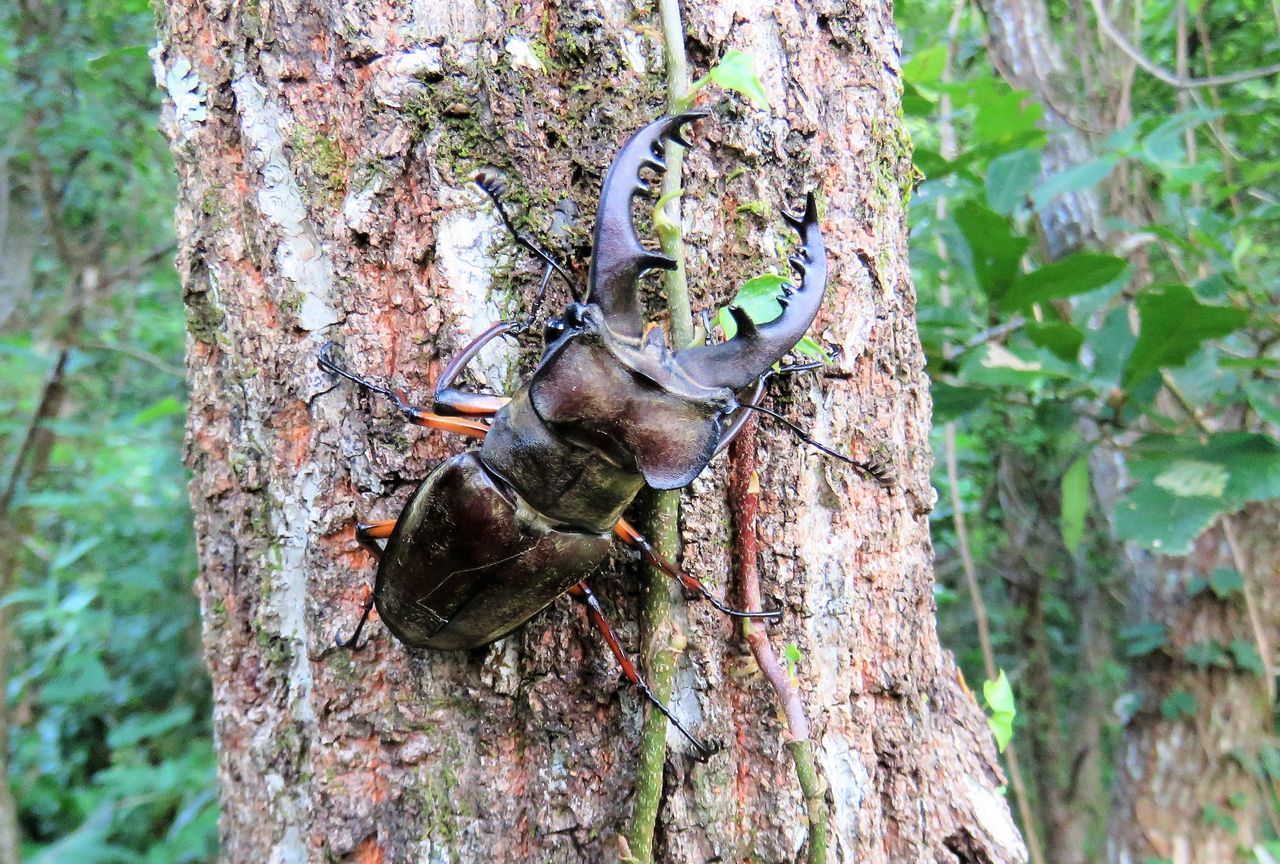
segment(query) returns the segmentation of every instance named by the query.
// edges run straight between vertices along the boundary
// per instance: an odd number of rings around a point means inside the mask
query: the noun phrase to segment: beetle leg
[[[752,407],[759,405],[765,395],[768,380],[773,377],[811,371],[821,368],[826,365],[821,359],[788,364],[769,370],[752,385],[750,394],[742,405]],[[715,451],[716,455],[723,451],[742,430],[750,413],[747,407],[742,407],[734,413],[728,430],[722,435]],[[839,349],[833,349],[830,353],[833,358],[839,354]]]
[[[488,426],[481,422],[460,417],[446,416],[410,404],[402,391],[380,386],[358,376],[342,368],[328,355],[333,344],[331,342],[322,347],[318,360],[321,368],[350,380],[362,387],[389,399],[406,418],[414,424],[464,435],[475,438],[483,438],[487,434]],[[478,415],[483,416],[483,412],[472,412]],[[489,413],[495,413],[499,409],[495,408]],[[486,397],[496,400],[501,397]]]
[[[630,659],[626,655],[617,637],[605,617],[597,599],[584,580],[567,590],[569,595],[586,606],[589,618],[599,631],[621,667],[625,676],[631,684],[637,688],[644,697],[667,717],[670,722],[687,738],[697,751],[699,760],[704,761],[720,749],[707,745],[691,734],[649,688]]]
[[[684,572],[656,551],[646,538],[625,520],[619,519],[614,528],[615,535],[630,547],[637,549],[646,562],[682,584],[684,588],[702,597],[723,613],[732,617],[774,620],[780,619],[783,614],[781,610],[765,611],[742,611],[734,609],[711,593],[701,581],[691,575]]]
[[[378,539],[385,539],[390,537],[397,520],[384,520],[372,523],[357,523],[356,532],[356,541],[376,558],[380,560],[382,550],[374,541]],[[361,650],[365,645],[357,644],[362,631],[369,617],[374,604],[373,592],[369,596],[363,604],[361,617],[353,634],[349,638],[343,639],[339,633],[335,637],[335,644],[340,648],[355,651]]]
[[[524,322],[512,321],[501,321],[489,327],[465,347],[445,368],[437,381],[433,397],[433,410],[441,415],[493,416],[508,401],[507,397],[473,393],[452,387],[463,370],[483,347],[498,336],[521,331],[525,327]]]

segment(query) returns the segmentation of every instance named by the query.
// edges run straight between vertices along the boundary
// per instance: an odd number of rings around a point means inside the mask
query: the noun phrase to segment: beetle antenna
[[[490,199],[505,226],[519,245],[523,246],[545,262],[547,268],[557,273],[565,283],[572,297],[577,297],[577,288],[572,278],[561,264],[551,254],[540,247],[529,237],[518,230],[511,219],[502,203],[500,196],[506,192],[507,188],[505,181],[495,173],[482,171],[475,174],[474,181]],[[563,214],[563,221],[559,224],[566,227],[574,215],[567,208],[563,209],[558,205],[557,214]],[[535,303],[535,307],[541,303],[542,295],[550,274],[544,276],[542,285]]]
[[[369,390],[392,399],[399,404],[400,398],[390,389],[377,385],[350,372],[338,365],[330,356],[330,352],[335,343],[330,341],[322,345],[317,361],[318,365],[325,370],[345,378]]]
[[[856,460],[819,442],[806,433],[803,429],[777,412],[758,404],[742,403],[740,407],[761,412],[783,423],[789,430],[803,441],[826,455],[847,463],[863,474],[874,479],[885,489],[893,488],[897,482],[897,474],[892,464],[879,459],[866,462]]]

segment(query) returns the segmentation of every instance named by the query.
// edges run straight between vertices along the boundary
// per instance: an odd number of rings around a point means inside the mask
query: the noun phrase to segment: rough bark
[[[162,18],[156,75],[170,89],[165,121],[180,171],[179,263],[187,298],[192,399],[187,445],[202,567],[198,587],[214,693],[227,861],[612,861],[631,809],[639,703],[579,611],[563,599],[512,637],[476,653],[410,653],[378,627],[363,654],[331,652],[333,633],[354,623],[373,565],[352,539],[355,517],[394,517],[415,483],[462,443],[406,428],[395,413],[318,372],[314,357],[325,339],[341,341],[350,365],[424,395],[444,360],[494,319],[524,307],[537,279],[533,264],[509,253],[493,214],[466,182],[481,164],[502,167],[541,228],[557,198],[571,193],[589,220],[603,170],[622,137],[661,110],[662,44],[653,10],[621,4],[317,4],[172,1]],[[762,582],[789,615],[770,635],[801,650],[800,680],[830,801],[837,861],[1023,861],[984,720],[935,636],[928,531],[928,396],[914,323],[903,214],[910,181],[909,149],[898,122],[897,41],[887,4],[701,2],[685,10],[694,75],[732,46],[759,56],[775,117],[722,104],[686,160],[686,221],[695,304],[718,306],[745,277],[776,261],[777,208],[820,186],[833,278],[817,331],[844,351],[833,370],[782,389],[773,404],[860,457],[883,447],[899,465],[903,487],[892,493],[815,455],[771,427],[760,434]],[[671,740],[658,844],[662,861],[797,860],[807,836],[802,801],[768,689],[748,664],[735,626],[704,605],[689,605],[673,710],[727,748],[703,766]],[[685,565],[724,592],[729,577],[728,521],[722,473],[710,472],[685,496]],[[593,581],[629,649],[637,647],[635,571],[622,562]],[[494,387],[510,386],[538,345],[483,354],[481,368]],[[513,36],[535,44],[546,70],[521,57]],[[575,243],[580,273],[588,224]]]
[[[1212,591],[1192,591],[1194,577],[1205,578],[1217,568],[1236,566],[1220,523],[1200,538],[1191,557],[1156,559],[1145,583],[1134,587],[1135,620],[1166,625],[1169,643],[1141,660],[1131,682],[1132,714],[1128,717],[1116,759],[1115,794],[1108,834],[1107,860],[1113,864],[1136,864],[1156,858],[1178,863],[1244,861],[1248,850],[1260,839],[1262,808],[1271,805],[1246,767],[1257,763],[1259,747],[1271,736],[1271,708],[1266,678],[1226,657],[1207,667],[1194,662],[1198,645],[1256,644],[1243,593],[1218,598]],[[1255,504],[1233,518],[1250,595],[1268,639],[1280,629],[1280,542],[1276,530],[1280,507]],[[1189,694],[1195,700],[1188,710],[1176,711],[1167,700],[1176,694]]]

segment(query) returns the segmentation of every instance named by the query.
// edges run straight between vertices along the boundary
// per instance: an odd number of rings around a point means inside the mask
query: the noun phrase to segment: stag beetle
[[[732,610],[695,578],[658,554],[621,516],[644,486],[667,491],[689,485],[741,428],[751,407],[778,417],[758,404],[772,369],[805,334],[822,303],[827,277],[826,253],[811,192],[800,217],[783,215],[800,239],[790,263],[802,279],[781,291],[782,314],[758,326],[738,307],[730,307],[738,332],[728,341],[671,350],[658,327],[645,328],[637,282],[650,269],[675,269],[675,260],[642,246],[632,217],[633,199],[650,188],[642,170],[664,171],[664,144],[668,139],[688,148],[680,130],[705,112],[687,112],[651,122],[626,141],[607,172],[597,209],[586,295],[545,326],[545,352],[531,377],[509,398],[458,390],[452,385],[481,347],[500,335],[520,333],[531,325],[553,271],[561,276],[576,298],[575,282],[555,258],[515,228],[502,203],[503,182],[486,172],[476,178],[517,242],[546,262],[541,286],[528,318],[497,323],[479,336],[441,373],[430,410],[412,406],[402,392],[370,383],[340,367],[325,345],[319,366],[390,399],[411,423],[482,439],[481,447],[444,461],[421,483],[397,520],[357,524],[356,538],[379,559],[375,586],[353,635],[337,644],[354,649],[373,605],[397,639],[413,648],[466,649],[484,645],[509,634],[565,592],[583,604],[628,678],[705,756],[711,750],[691,734],[652,693],[622,649],[585,579],[608,554],[615,538],[638,550],[644,559],[729,615],[774,620],[781,612]],[[883,471],[822,448],[884,481]]]

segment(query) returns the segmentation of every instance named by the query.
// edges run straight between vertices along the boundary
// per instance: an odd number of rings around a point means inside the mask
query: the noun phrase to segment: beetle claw
[[[350,638],[346,639],[342,637],[340,632],[335,635],[335,646],[341,649],[350,651],[354,653],[364,650],[368,644],[367,640],[363,643],[359,644],[355,644],[359,634],[359,627],[356,632]]]

